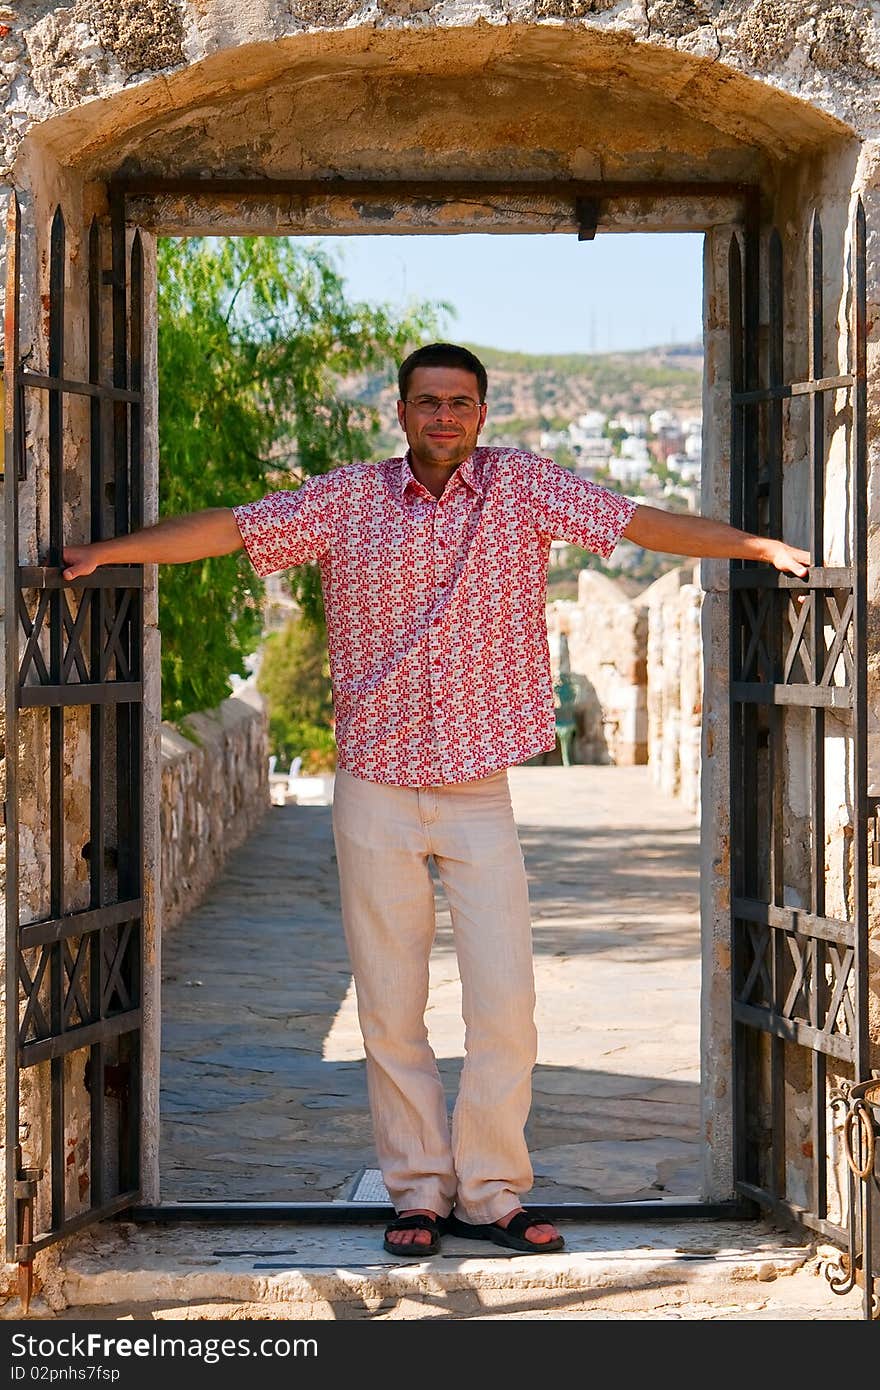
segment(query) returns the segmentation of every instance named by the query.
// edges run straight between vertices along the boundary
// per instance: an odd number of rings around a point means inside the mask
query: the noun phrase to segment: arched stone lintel
[[[749,159],[788,160],[818,150],[854,134],[842,120],[780,89],[772,80],[749,77],[724,64],[620,33],[537,23],[496,25],[481,22],[419,30],[358,27],[334,31],[306,32],[226,49],[185,67],[97,97],[32,127],[27,140],[87,177],[104,178],[123,168],[189,161],[190,170],[215,162],[221,146],[230,166],[246,172],[282,175],[367,170],[359,151],[378,147],[388,165],[410,174],[452,164],[462,176],[490,156],[583,177],[605,177],[617,163],[657,174],[690,146],[692,156],[732,166],[723,175],[742,176]]]

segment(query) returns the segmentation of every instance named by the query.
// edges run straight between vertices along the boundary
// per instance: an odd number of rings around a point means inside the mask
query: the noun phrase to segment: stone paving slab
[[[859,1319],[859,1291],[836,1297],[821,1274],[819,1257],[796,1238],[759,1221],[666,1221],[562,1223],[569,1250],[550,1256],[521,1256],[445,1236],[438,1258],[401,1262],[381,1250],[381,1225],[158,1226],[120,1221],[71,1237],[61,1254],[47,1252],[41,1263],[41,1288],[31,1308],[32,1319],[138,1319],[474,1319],[510,1318]],[[17,1300],[9,1300],[0,1317],[20,1318]]]
[[[539,1056],[528,1135],[536,1176],[531,1201],[604,1201],[695,1195],[699,1192],[699,833],[690,816],[655,789],[645,768],[523,766],[510,770],[512,794],[530,881],[538,995]],[[363,1053],[340,919],[329,805],[273,806],[249,841],[234,853],[204,902],[177,926],[163,945],[162,1199],[329,1201],[348,1197],[361,1169],[376,1167],[366,1096]],[[450,1101],[457,1086],[463,1050],[459,984],[445,899],[437,886],[438,931],[432,962],[428,1028]]]

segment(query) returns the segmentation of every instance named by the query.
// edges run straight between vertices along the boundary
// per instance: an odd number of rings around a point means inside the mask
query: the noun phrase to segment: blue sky
[[[578,242],[576,235],[483,235],[361,236],[310,238],[332,251],[354,298],[402,305],[411,300],[442,299],[454,304],[458,315],[446,323],[447,337],[498,348],[531,352],[601,352],[696,341],[701,336],[702,236],[697,234],[599,234],[593,242]]]

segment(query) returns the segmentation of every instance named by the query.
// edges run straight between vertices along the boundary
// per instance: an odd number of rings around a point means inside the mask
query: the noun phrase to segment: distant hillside
[[[490,410],[495,419],[509,415],[524,418],[533,416],[573,418],[588,409],[635,412],[665,407],[690,412],[700,409],[703,357],[699,344],[683,349],[662,347],[625,353],[541,355],[509,352],[472,345],[472,349],[485,364],[490,376]]]
[[[489,415],[483,439],[535,447],[540,430],[560,427],[587,411],[643,413],[666,407],[687,414],[700,413],[703,360],[701,344],[666,346],[627,352],[599,354],[536,354],[512,352],[474,344],[466,344],[486,365],[489,376]],[[378,408],[384,429],[374,451],[376,458],[387,450],[397,451],[401,435],[396,420],[397,384],[374,376],[344,383],[344,390]]]
[[[612,363],[617,371],[622,364],[638,375],[645,369],[669,375],[675,379],[683,375],[689,376],[702,367],[702,346],[698,343],[683,345],[665,346],[602,354],[575,353],[571,354],[537,354],[500,349],[467,343],[467,347],[478,355],[489,370],[535,373],[544,372],[567,376],[603,374]]]

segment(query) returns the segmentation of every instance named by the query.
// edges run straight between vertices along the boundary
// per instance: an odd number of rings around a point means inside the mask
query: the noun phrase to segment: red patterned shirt
[[[439,785],[482,777],[555,747],[555,715],[545,615],[547,566],[551,538],[561,539],[609,557],[638,504],[587,480],[545,458],[511,448],[478,447],[456,470],[438,501],[413,475],[407,457],[347,465],[309,479],[295,491],[280,491],[233,509],[250,560],[261,577],[312,560],[320,563],[327,624],[339,766],[357,776],[377,782],[411,786]]]

